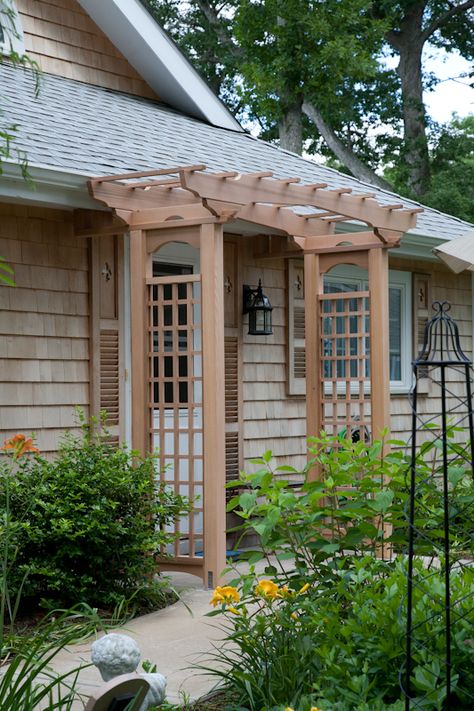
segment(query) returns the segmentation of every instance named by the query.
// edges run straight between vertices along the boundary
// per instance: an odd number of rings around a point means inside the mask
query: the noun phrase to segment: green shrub
[[[187,510],[186,502],[156,481],[157,460],[153,457],[140,459],[125,447],[113,448],[99,435],[91,435],[88,427],[84,425],[82,438],[66,437],[54,462],[38,457],[25,457],[18,461],[15,473],[12,477],[0,459],[0,506],[4,505],[8,488],[10,512],[10,547],[15,562],[9,566],[9,583],[12,596],[23,586],[23,598],[44,599],[50,604],[67,606],[81,601],[93,606],[110,607],[132,596],[139,596],[142,589],[146,589],[148,595],[160,589],[152,586],[152,576],[156,569],[155,554],[173,538],[165,527]]]
[[[242,474],[238,482],[230,482],[229,487],[239,486],[243,492],[231,499],[228,506],[241,520],[241,535],[258,534],[259,547],[247,557],[253,563],[265,558],[268,563],[268,575],[284,575],[284,560],[295,561],[290,575],[301,582],[314,577],[321,585],[325,580],[329,585],[340,567],[350,568],[354,559],[369,553],[390,555],[391,551],[401,551],[407,542],[407,515],[410,462],[401,449],[395,449],[382,457],[383,443],[379,441],[370,444],[325,436],[310,439],[310,445],[314,458],[303,473],[284,465],[273,470],[271,451],[253,462],[260,468],[254,473]],[[438,555],[443,549],[443,507],[442,492],[437,484],[440,464],[436,457],[437,442],[422,446],[416,463],[417,493],[415,526],[422,534],[415,540],[415,552],[421,555]],[[461,557],[474,552],[472,517],[474,510],[474,490],[471,465],[463,448],[453,443],[449,452],[450,508],[450,545],[453,556]],[[306,471],[316,464],[322,475],[318,481],[305,481]],[[303,484],[295,489],[284,477],[288,473],[301,476]],[[278,562],[270,564],[270,556]]]
[[[354,560],[350,571],[339,570],[335,577],[337,581],[331,589],[313,585],[299,589],[265,580],[263,584],[270,592],[266,595],[259,592],[258,581],[252,573],[241,577],[237,588],[230,586],[216,589],[213,600],[219,608],[214,614],[224,614],[228,622],[227,643],[221,646],[208,670],[219,677],[234,695],[236,708],[246,711],[272,711],[289,707],[297,711],[309,710],[314,705],[322,711],[402,711],[404,707],[399,681],[405,658],[406,590],[406,565],[405,561],[385,562],[369,556]],[[428,569],[417,559],[414,568],[418,585],[414,594],[413,622],[423,643],[414,647],[412,684],[415,698],[414,707],[434,711],[442,708],[446,699],[444,653],[444,621],[440,611],[444,604],[444,575]],[[472,709],[469,678],[474,662],[474,642],[472,635],[474,612],[472,597],[474,570],[467,567],[453,571],[451,579],[452,604],[456,619],[452,650],[452,664],[459,672],[452,680],[452,708],[463,711]]]
[[[251,572],[238,575],[227,588],[217,589],[213,600],[229,620],[228,643],[220,648],[211,669],[235,695],[236,707],[243,711],[310,711],[314,706],[322,711],[403,711],[405,705],[401,689],[406,648],[406,606],[407,576],[405,556],[395,557],[406,549],[409,461],[400,449],[383,456],[383,443],[356,443],[323,435],[310,441],[321,474],[320,481],[306,481],[297,489],[284,480],[284,473],[298,474],[290,467],[272,468],[270,451],[256,462],[259,468],[254,474],[242,474],[238,484],[245,489],[228,504],[242,520],[241,534],[258,534],[260,547],[247,555]],[[446,705],[444,632],[443,499],[437,481],[440,470],[437,439],[421,447],[416,463],[417,503],[415,527],[421,532],[415,542],[413,609],[413,658],[412,691],[417,699],[412,705],[430,711],[443,709]],[[451,436],[448,473],[452,563],[451,578],[452,650],[452,707],[463,711],[472,708],[472,670],[474,666],[474,569],[461,561],[472,558],[472,465],[463,447],[454,443]],[[267,587],[276,593],[263,602],[257,598],[255,564],[266,560]]]

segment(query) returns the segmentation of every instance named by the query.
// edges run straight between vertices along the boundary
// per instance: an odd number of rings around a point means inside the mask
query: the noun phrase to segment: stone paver
[[[157,670],[167,677],[167,699],[172,702],[178,702],[184,693],[195,699],[207,693],[216,683],[216,679],[199,673],[190,667],[196,663],[205,663],[206,653],[212,651],[214,643],[224,636],[223,630],[218,628],[217,618],[205,618],[206,613],[213,609],[209,606],[211,592],[203,589],[200,579],[180,573],[171,573],[172,583],[180,593],[183,602],[178,602],[169,607],[130,621],[124,628],[115,630],[129,635],[137,641],[142,653],[142,660],[148,659],[157,666]],[[52,665],[57,672],[63,673],[76,667],[82,661],[86,663],[90,662],[90,647],[94,639],[87,643],[74,646],[60,652]],[[93,665],[80,672],[77,688],[85,699],[99,686],[103,683],[97,669]],[[78,700],[73,707],[73,711],[80,711],[85,706]]]

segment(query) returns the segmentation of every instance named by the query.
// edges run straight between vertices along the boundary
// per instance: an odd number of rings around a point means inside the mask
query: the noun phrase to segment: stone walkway
[[[218,626],[217,619],[204,617],[210,610],[211,591],[202,590],[202,580],[182,573],[169,573],[173,586],[180,591],[183,602],[178,602],[167,608],[141,617],[131,621],[122,629],[113,631],[127,634],[136,640],[142,652],[142,660],[148,660],[157,665],[157,671],[167,676],[167,700],[176,704],[181,700],[184,693],[195,699],[207,693],[216,684],[216,679],[208,676],[204,676],[191,668],[193,664],[205,662],[206,653],[212,651],[214,642],[218,642],[224,633]],[[57,672],[63,673],[76,667],[82,662],[90,663],[90,645],[95,640],[91,639],[89,643],[75,646],[60,652],[52,665]],[[79,692],[85,699],[98,687],[103,683],[97,669],[92,666],[81,671],[77,687]],[[74,711],[82,711],[84,706],[79,700],[73,707]]]

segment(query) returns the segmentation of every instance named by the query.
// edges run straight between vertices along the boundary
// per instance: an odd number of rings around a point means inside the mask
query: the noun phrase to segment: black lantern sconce
[[[273,334],[272,327],[272,312],[273,308],[268,298],[262,291],[261,279],[256,290],[247,285],[243,285],[243,314],[249,313],[249,326],[248,335],[260,335],[264,336]]]

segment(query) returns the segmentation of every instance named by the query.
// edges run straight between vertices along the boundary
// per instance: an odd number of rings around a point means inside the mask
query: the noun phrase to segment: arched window
[[[0,0],[0,54],[7,55],[13,53],[21,55],[25,52],[24,38],[21,23],[21,19],[17,11],[16,6],[13,0]]]

